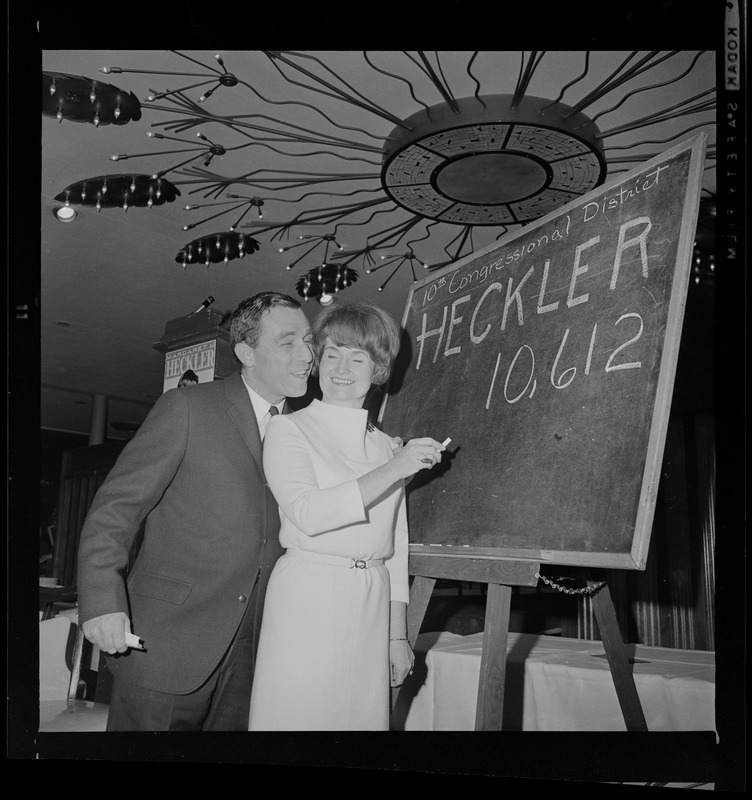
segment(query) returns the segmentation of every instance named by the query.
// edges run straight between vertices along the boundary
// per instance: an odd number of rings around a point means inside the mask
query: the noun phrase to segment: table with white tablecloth
[[[625,731],[626,727],[602,642],[532,634],[509,633],[504,700],[503,729],[538,731]],[[463,636],[446,632],[422,633],[416,643],[416,663],[414,672],[402,687],[393,712],[393,729],[412,731],[453,731],[474,730],[483,637],[482,633]],[[694,731],[715,730],[715,653],[708,651],[694,651],[626,644],[635,682],[649,731]]]

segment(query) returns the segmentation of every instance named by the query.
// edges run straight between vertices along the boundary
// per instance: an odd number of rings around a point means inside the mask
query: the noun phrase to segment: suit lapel
[[[230,403],[229,414],[238,428],[241,436],[250,450],[260,468],[262,468],[262,448],[258,425],[250,398],[240,373],[240,371],[225,380],[225,387],[227,399]]]

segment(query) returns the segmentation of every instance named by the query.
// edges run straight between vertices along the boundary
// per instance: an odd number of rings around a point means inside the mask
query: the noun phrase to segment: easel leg
[[[512,591],[511,586],[489,583],[487,595],[485,624],[482,649],[475,727],[475,731],[498,731],[502,729],[503,709],[508,637]]]
[[[421,576],[415,576],[410,591],[410,599],[407,612],[407,635],[410,646],[414,647],[437,579]]]
[[[606,584],[592,598],[594,613],[599,630],[619,701],[628,731],[647,731],[648,729],[634,680],[634,675],[630,668],[628,656],[618,624],[612,600]],[[594,585],[594,581],[588,580],[588,586]]]

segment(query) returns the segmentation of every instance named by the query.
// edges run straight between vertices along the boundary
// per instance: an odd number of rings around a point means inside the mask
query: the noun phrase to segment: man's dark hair
[[[236,344],[244,342],[253,348],[258,344],[262,317],[274,307],[301,308],[301,304],[295,299],[287,295],[275,292],[261,292],[241,302],[232,314],[230,328],[230,347],[234,354]]]

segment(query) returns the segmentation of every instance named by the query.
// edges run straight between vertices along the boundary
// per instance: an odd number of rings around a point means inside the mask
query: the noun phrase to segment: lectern
[[[154,349],[165,354],[165,363],[163,391],[182,385],[181,380],[190,379],[190,382],[206,382],[226,377],[236,371],[238,366],[230,347],[228,330],[221,326],[225,316],[210,309],[206,309],[167,321],[162,338],[153,344]]]

